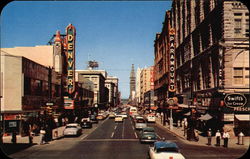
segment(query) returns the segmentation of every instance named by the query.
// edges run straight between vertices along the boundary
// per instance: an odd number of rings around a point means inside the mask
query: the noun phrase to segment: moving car
[[[79,124],[77,123],[69,123],[71,124],[67,124],[63,132],[64,136],[77,136],[82,134],[82,130]]]
[[[96,115],[92,114],[90,116],[90,122],[93,123],[98,123],[98,121],[96,117]]]
[[[175,142],[170,142],[162,141],[158,141],[153,144],[155,145],[149,147],[149,151],[148,154],[150,159],[167,159],[171,158],[176,159],[185,159],[185,157],[181,154],[179,149]]]
[[[147,122],[156,122],[156,118],[154,114],[148,114],[147,117]]]
[[[81,127],[84,128],[92,128],[92,123],[89,121],[86,120],[81,122]]]
[[[147,128],[143,128],[141,131],[140,136],[140,141],[141,143],[148,142],[146,143],[156,142],[157,140],[157,136],[153,127],[145,127]]]
[[[115,122],[123,122],[123,117],[119,115],[116,115],[115,120]]]
[[[115,118],[115,113],[114,112],[110,112],[109,117],[109,119],[111,119]]]
[[[123,112],[119,114],[118,115],[123,117],[124,119],[128,117],[126,112]]]
[[[147,127],[147,124],[145,120],[143,119],[136,119],[135,124],[135,129],[141,129]]]

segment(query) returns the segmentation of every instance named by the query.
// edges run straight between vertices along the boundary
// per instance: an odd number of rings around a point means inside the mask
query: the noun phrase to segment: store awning
[[[193,105],[179,104],[178,103],[178,107],[185,108],[195,108],[197,107]]]
[[[238,119],[240,121],[250,121],[250,115],[248,114],[238,114],[240,115],[235,115],[236,119]]]
[[[208,113],[204,115],[197,119],[202,120],[209,120],[213,118],[210,114],[208,114]]]

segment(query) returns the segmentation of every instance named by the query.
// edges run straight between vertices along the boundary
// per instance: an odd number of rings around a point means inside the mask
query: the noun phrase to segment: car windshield
[[[178,148],[172,147],[168,147],[170,148],[158,148],[157,150],[158,154],[160,152],[179,152]]]
[[[66,128],[78,128],[75,126],[66,126]]]

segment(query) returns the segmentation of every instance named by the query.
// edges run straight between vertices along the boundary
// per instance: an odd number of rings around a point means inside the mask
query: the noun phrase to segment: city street
[[[98,127],[94,127],[91,129],[84,129],[82,135],[78,137],[69,137],[54,141],[49,144],[41,145],[36,145],[24,150],[14,154],[10,155],[11,158],[34,159],[41,159],[45,158],[49,159],[60,158],[65,159],[72,158],[76,159],[80,158],[101,159],[110,159],[114,158],[121,159],[143,159],[147,158],[147,153],[149,144],[141,144],[138,139],[139,132],[135,130],[131,119],[127,118],[123,123],[115,123],[113,119],[106,119],[98,124]],[[164,138],[169,141],[173,141],[177,143],[181,150],[181,153],[187,158],[193,159],[208,158],[206,159],[216,158],[233,159],[241,157],[245,153],[244,149],[239,149],[216,147],[200,146],[188,144],[182,141],[182,139],[171,134],[160,127],[153,123],[149,126],[154,126],[157,134],[158,138]]]

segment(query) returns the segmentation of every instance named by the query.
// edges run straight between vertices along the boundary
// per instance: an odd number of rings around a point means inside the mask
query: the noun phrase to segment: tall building
[[[100,107],[98,108],[102,109],[106,108],[107,104],[107,94],[105,94],[105,81],[107,77],[107,72],[104,70],[76,70],[76,77],[77,75],[79,79],[84,78],[91,81],[94,85],[94,90],[93,88],[94,94],[94,98],[93,102],[95,107]]]
[[[140,81],[141,83],[140,78],[141,71],[142,69],[138,67],[137,69],[136,76],[136,105],[140,105],[141,103],[140,96],[141,92]]]
[[[119,86],[118,88],[119,84],[119,79],[117,77],[113,76],[108,76],[106,80],[108,82],[112,85],[113,85],[113,93],[112,97],[113,95],[112,99],[109,100],[113,100],[113,106],[115,106],[119,105],[120,101],[119,90]]]
[[[242,2],[227,0],[209,0],[205,1],[201,0],[193,1],[186,0],[182,1],[178,0],[174,0],[172,5],[171,18],[171,26],[176,29],[175,35],[176,53],[176,85],[177,87],[176,94],[182,107],[188,107],[191,105],[195,106],[198,118],[205,115],[210,118],[205,119],[207,126],[213,129],[220,128],[225,124],[243,120],[242,114],[249,114],[250,104],[248,100],[242,107],[228,107],[224,98],[231,94],[239,94],[249,100],[249,12],[247,8]],[[235,126],[236,134],[239,129],[237,124]],[[213,121],[214,124],[209,125],[209,121]]]
[[[131,104],[135,104],[135,95],[136,91],[135,93],[136,89],[136,79],[135,75],[134,64],[132,64],[132,66],[130,76],[130,91],[129,100]]]
[[[154,106],[154,79],[153,81],[154,75],[154,67],[152,66],[150,67],[148,67],[141,70],[140,77],[140,98],[141,102],[145,108],[149,108]]]

